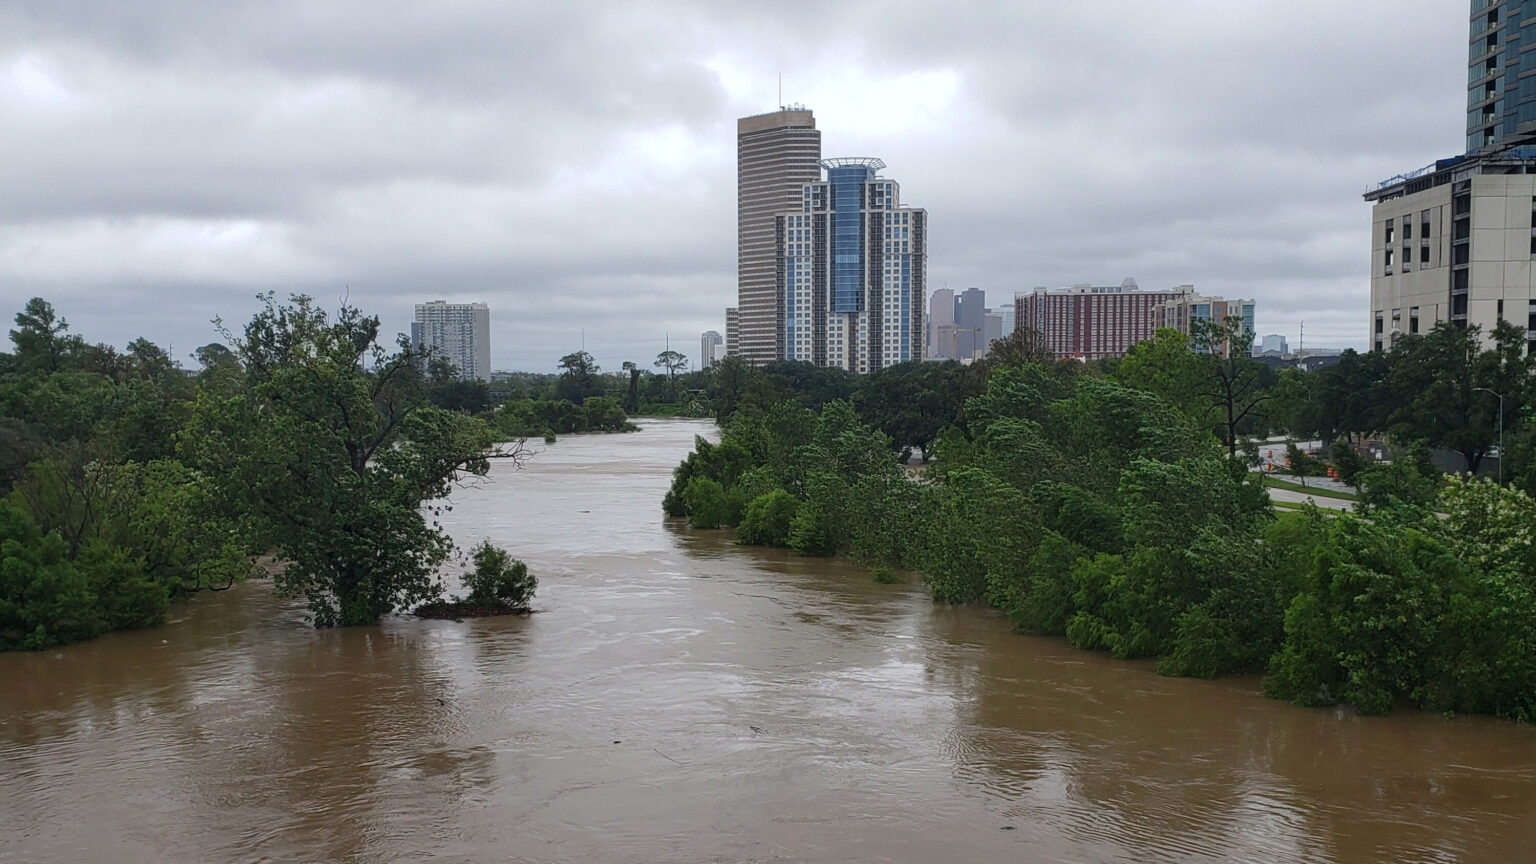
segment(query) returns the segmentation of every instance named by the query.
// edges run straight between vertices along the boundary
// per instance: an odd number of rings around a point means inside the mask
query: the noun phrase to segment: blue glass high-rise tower
[[[1468,153],[1492,153],[1519,144],[1536,142],[1536,52],[1536,0],[1472,0],[1469,35],[1468,111],[1466,149]]]
[[[885,164],[877,158],[824,159],[825,180],[803,185],[801,207],[776,214],[777,287],[785,313],[783,334],[784,358],[864,372],[923,357],[924,349],[923,304],[926,268],[926,211],[900,206],[898,184],[877,174]]]

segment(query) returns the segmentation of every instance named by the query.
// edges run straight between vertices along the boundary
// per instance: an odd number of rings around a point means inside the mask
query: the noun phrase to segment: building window
[[[1389,269],[1393,266],[1394,260],[1394,249],[1389,248],[1385,250],[1384,257],[1384,266]]]
[[[1395,219],[1388,219],[1385,224],[1385,244],[1392,244],[1395,240]]]
[[[1409,330],[1409,334],[1415,334],[1419,333],[1419,307],[1410,307]]]
[[[1379,335],[1383,333],[1383,328],[1384,320],[1382,311],[1377,311],[1375,315],[1374,324],[1374,330],[1375,334]]]
[[[1419,264],[1420,262],[1421,267],[1429,265],[1430,253],[1430,247],[1426,245],[1420,247]]]
[[[1430,210],[1423,210],[1420,215],[1420,220],[1421,224],[1420,235],[1421,239],[1428,239],[1430,232]]]
[[[1408,241],[1413,239],[1412,224],[1409,217],[1406,215],[1403,219],[1403,240]]]

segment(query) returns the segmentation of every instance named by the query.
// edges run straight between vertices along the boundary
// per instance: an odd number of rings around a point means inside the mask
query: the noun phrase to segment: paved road
[[[1353,502],[1319,495],[1315,496],[1303,492],[1286,489],[1270,488],[1269,493],[1273,501],[1297,503],[1312,502],[1320,508],[1347,511],[1352,509]],[[1308,484],[1313,486],[1316,478],[1308,478]]]
[[[1290,482],[1299,482],[1299,479],[1289,474],[1286,469],[1287,450],[1284,441],[1280,442],[1264,442],[1259,449],[1259,454],[1263,463],[1260,470],[1269,475]],[[1306,485],[1354,494],[1355,489],[1339,481],[1325,477],[1308,477]],[[1297,446],[1304,451],[1321,450],[1321,441],[1309,441],[1297,442]]]

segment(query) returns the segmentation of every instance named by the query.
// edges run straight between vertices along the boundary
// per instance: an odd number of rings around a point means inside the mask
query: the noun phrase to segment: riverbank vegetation
[[[488,418],[443,403],[475,403],[480,392],[402,340],[393,346],[380,338],[379,321],[345,305],[332,317],[301,295],[283,303],[268,293],[259,312],[240,330],[194,352],[202,371],[190,375],[159,347],[137,339],[123,352],[86,342],[41,298],[28,302],[10,334],[15,353],[0,353],[0,635],[0,649],[38,649],[162,621],[173,599],[205,590],[221,590],[252,574],[256,552],[276,559],[275,585],[285,595],[304,597],[318,626],[371,623],[381,616],[441,598],[440,574],[451,558],[454,544],[429,516],[456,481],[484,474],[492,459],[522,460],[528,453],[519,440],[500,444]],[[470,588],[471,599],[523,603],[535,585],[509,558]]]
[[[504,550],[483,540],[471,553],[474,569],[464,574],[462,580],[467,594],[424,604],[416,608],[413,613],[419,617],[453,619],[527,613],[531,611],[529,606],[537,587],[537,578],[530,574],[525,563],[512,557]]]
[[[1018,350],[1015,361],[989,365],[979,392],[965,400],[932,442],[937,461],[920,476],[903,469],[899,442],[861,418],[853,403],[838,398],[813,409],[802,396],[766,406],[746,400],[724,420],[719,444],[701,441],[677,469],[663,508],[699,527],[733,526],[744,543],[784,546],[805,555],[847,553],[872,565],[893,565],[923,573],[935,601],[996,606],[1020,631],[1061,635],[1075,646],[1124,658],[1155,657],[1162,674],[1208,677],[1229,672],[1264,672],[1266,693],[1304,704],[1346,703],[1373,714],[1403,703],[1439,711],[1487,713],[1536,720],[1536,511],[1525,493],[1486,481],[1432,478],[1410,460],[1364,471],[1361,514],[1326,518],[1310,506],[1277,520],[1260,476],[1252,472],[1236,438],[1241,422],[1262,426],[1281,393],[1232,385],[1262,376],[1216,353],[1201,355],[1182,346],[1155,365],[1136,355],[1105,369]]]

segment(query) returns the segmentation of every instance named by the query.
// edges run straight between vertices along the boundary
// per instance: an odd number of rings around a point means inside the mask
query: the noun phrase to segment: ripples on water
[[[567,438],[550,447],[523,473],[497,468],[489,483],[457,493],[445,524],[466,547],[487,536],[525,558],[541,580],[536,616],[460,623],[395,619],[376,627],[319,633],[302,624],[302,611],[257,582],[179,608],[173,625],[40,654],[0,656],[0,861],[1231,861],[1520,861],[1536,847],[1536,740],[1531,729],[1494,720],[1407,715],[1367,719],[1262,700],[1253,679],[1206,682],[1157,678],[1149,666],[1073,651],[1057,640],[1016,636],[985,610],[934,608],[918,585],[882,586],[848,563],[736,547],[723,535],[664,522],[658,504],[672,469],[705,425],[672,420],[635,435]]]

